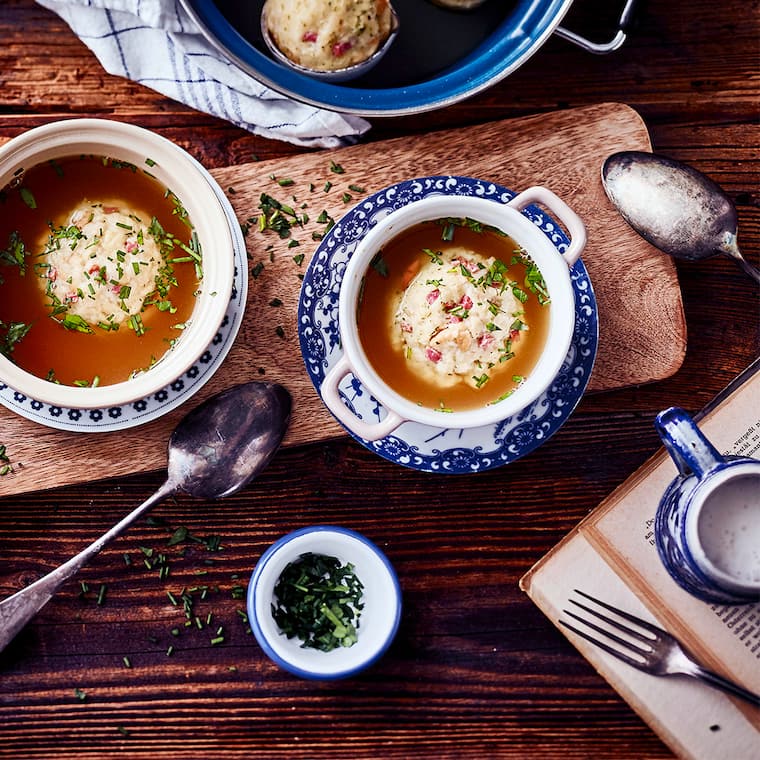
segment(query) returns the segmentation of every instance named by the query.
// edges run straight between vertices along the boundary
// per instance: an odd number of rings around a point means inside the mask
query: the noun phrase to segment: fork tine
[[[605,637],[613,641],[629,650],[632,650],[638,653],[643,657],[651,653],[651,649],[645,649],[640,647],[637,643],[621,637],[614,633],[574,613],[566,609],[563,612],[581,623],[585,626],[595,631]],[[600,616],[603,620],[608,621],[608,617]],[[627,628],[622,630],[627,632]]]
[[[578,589],[574,589],[574,592],[615,614],[635,624],[657,636],[662,633],[661,629],[654,625],[638,617],[611,605],[588,594]]]
[[[641,651],[651,651],[651,646],[655,639],[654,637],[646,635],[610,617],[581,603],[571,599],[571,603],[584,610],[594,617],[603,621],[609,625],[625,633],[641,642],[649,645],[648,649]],[[567,614],[575,617],[591,627],[596,628],[592,623],[582,619],[566,610]],[[621,643],[641,649],[631,642],[624,640]],[[605,632],[603,628],[598,630]]]
[[[564,626],[591,643],[612,655],[634,667],[641,670],[647,670],[644,663],[613,647],[568,623],[560,619],[559,622]]]

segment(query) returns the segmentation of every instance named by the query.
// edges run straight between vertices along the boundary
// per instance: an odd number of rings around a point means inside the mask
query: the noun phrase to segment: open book
[[[662,492],[678,472],[664,448],[621,485],[522,578],[519,585],[556,625],[575,587],[659,625],[674,634],[703,665],[760,694],[760,604],[732,606],[711,605],[694,598],[672,580],[659,559],[653,533],[654,518]],[[563,627],[557,626],[679,757],[712,759],[722,757],[737,760],[760,758],[760,710],[726,695],[694,679],[683,677],[656,677],[629,667]],[[714,399],[696,418],[703,433],[721,453],[760,457],[760,362],[759,358]]]

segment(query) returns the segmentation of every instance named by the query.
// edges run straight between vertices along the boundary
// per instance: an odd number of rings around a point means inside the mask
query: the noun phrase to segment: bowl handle
[[[369,423],[360,419],[341,399],[338,387],[341,380],[347,375],[352,373],[353,369],[345,353],[327,374],[320,388],[320,392],[323,401],[333,415],[349,430],[367,441],[375,441],[384,437],[393,431],[405,420],[396,413],[389,410],[383,419],[375,423]]]
[[[520,193],[510,200],[506,205],[521,211],[530,204],[537,203],[545,207],[564,224],[571,242],[565,252],[561,254],[570,268],[577,261],[586,243],[586,231],[585,226],[580,218],[567,204],[551,191],[541,186],[533,186]]]

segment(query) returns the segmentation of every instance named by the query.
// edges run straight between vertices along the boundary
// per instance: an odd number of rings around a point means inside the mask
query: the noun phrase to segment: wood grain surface
[[[599,349],[588,392],[606,390],[663,379],[678,370],[687,346],[680,291],[674,263],[633,232],[607,200],[599,176],[604,157],[617,150],[647,150],[651,147],[644,122],[632,109],[619,103],[599,105],[492,123],[301,156],[214,169],[212,173],[229,198],[246,235],[249,276],[248,299],[243,323],[233,348],[211,382],[193,402],[235,383],[263,377],[286,385],[294,400],[294,412],[285,445],[322,441],[346,434],[321,402],[304,367],[299,348],[296,319],[301,281],[316,245],[311,234],[326,230],[318,220],[323,213],[337,220],[360,198],[400,180],[434,174],[458,174],[501,183],[517,191],[536,184],[547,186],[573,207],[587,226],[588,241],[583,257],[596,293],[599,316]],[[177,421],[193,404],[189,401],[170,414],[136,429],[95,434],[45,429],[7,409],[0,409],[4,440],[26,466],[0,482],[0,496],[164,467],[167,440]],[[262,192],[307,214],[308,222],[283,240],[272,230],[261,233],[256,225]],[[140,458],[124,458],[124,447],[140,451]],[[42,475],[37,465],[42,462],[49,464]]]
[[[662,380],[586,395],[562,429],[535,452],[505,467],[471,476],[431,476],[391,464],[345,436],[314,444],[290,445],[245,491],[215,503],[181,496],[160,505],[68,583],[0,656],[0,758],[16,760],[105,759],[421,760],[673,758],[673,754],[518,588],[518,578],[651,455],[660,444],[651,422],[658,411],[674,404],[696,412],[760,352],[758,289],[728,260],[714,259],[696,264],[676,263],[688,338],[686,354],[678,371]],[[379,147],[396,138],[415,141],[446,129],[481,128],[495,122],[608,103],[627,103],[642,117],[655,150],[688,162],[718,181],[738,206],[741,249],[750,260],[760,265],[758,0],[694,1],[640,0],[635,23],[620,51],[595,57],[553,36],[528,62],[497,85],[464,102],[436,112],[375,120],[360,144]],[[244,624],[240,594],[258,558],[273,541],[292,529],[328,522],[359,530],[382,547],[398,573],[405,603],[399,633],[383,659],[361,675],[341,682],[307,682],[290,676],[270,662]],[[329,166],[329,155],[270,140],[176,103],[143,85],[106,72],[59,18],[32,0],[6,0],[0,7],[0,137],[9,138],[39,124],[70,116],[100,116],[138,123],[174,140],[214,172],[259,161],[313,160]],[[127,462],[140,473],[0,498],[0,597],[23,587],[95,539],[159,486],[164,473]],[[610,39],[619,4],[603,0],[576,0],[562,24],[599,42]],[[206,585],[209,593],[192,592],[201,627],[185,625],[184,613],[166,595]],[[221,537],[218,552],[193,539],[168,546],[175,529],[184,526],[194,538]],[[122,457],[142,460],[144,442],[137,436]],[[28,477],[44,479],[52,462],[30,464]],[[97,471],[97,446],[82,440],[83,453]],[[21,441],[6,449],[12,466],[19,468]],[[209,644],[219,624],[225,627],[225,643]],[[6,416],[0,422],[0,443],[5,443]],[[169,576],[158,577],[161,554]]]

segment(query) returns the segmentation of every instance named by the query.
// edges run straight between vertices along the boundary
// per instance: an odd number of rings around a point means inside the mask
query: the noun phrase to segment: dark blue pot
[[[400,32],[389,52],[371,73],[349,83],[336,84],[318,80],[290,69],[272,59],[262,42],[259,21],[263,0],[241,3],[231,0],[181,0],[184,6],[214,46],[256,80],[289,97],[335,111],[365,115],[393,116],[428,111],[447,106],[480,92],[512,73],[542,46],[556,29],[574,0],[491,0],[475,11],[465,13],[442,9],[427,0],[396,0],[394,6],[400,18]]]

